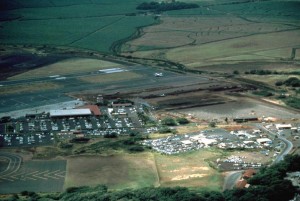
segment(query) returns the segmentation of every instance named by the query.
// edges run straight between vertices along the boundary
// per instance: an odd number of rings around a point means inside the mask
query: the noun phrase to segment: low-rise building
[[[292,127],[292,125],[290,124],[276,124],[275,126],[277,130],[291,129]]]

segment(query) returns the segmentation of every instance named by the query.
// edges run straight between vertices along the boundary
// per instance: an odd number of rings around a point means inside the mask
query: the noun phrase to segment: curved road
[[[233,189],[233,188],[239,179],[241,178],[242,174],[243,171],[233,171],[229,173],[225,178],[223,187],[223,191],[226,190],[228,190]]]
[[[279,154],[278,155],[276,159],[274,160],[273,164],[278,162],[284,159],[285,155],[286,155],[292,150],[293,146],[292,142],[291,142],[285,138],[281,137],[274,132],[267,129],[263,126],[259,124],[255,125],[260,128],[274,137],[277,136],[278,136],[278,140],[279,138],[285,145],[285,147],[283,151]]]
[[[6,169],[1,172],[0,173],[0,179],[4,177],[8,176],[18,171],[20,167],[22,162],[22,158],[20,156],[13,154],[5,152],[0,152],[0,159],[4,159],[9,161],[8,165],[7,165]]]

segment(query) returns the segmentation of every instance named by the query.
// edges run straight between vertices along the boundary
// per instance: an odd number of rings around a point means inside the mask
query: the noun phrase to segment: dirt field
[[[11,80],[26,79],[31,78],[44,77],[56,75],[65,75],[77,73],[82,73],[86,72],[95,71],[102,69],[113,67],[119,67],[123,65],[102,60],[93,59],[79,58],[74,58],[76,59],[71,59],[65,60],[40,68],[28,71],[24,73],[8,78]]]
[[[68,159],[67,166],[67,174],[65,182],[65,188],[73,186],[104,184],[113,189],[133,188],[137,188],[149,186],[158,186],[158,181],[157,174],[154,160],[152,154],[144,153],[142,154],[127,154],[108,156],[87,156],[73,157]]]
[[[236,101],[223,104],[207,106],[178,110],[178,112],[189,114],[196,117],[200,119],[207,119],[205,120],[214,119],[222,119],[227,118],[231,119],[237,117],[247,117],[251,116],[262,117],[274,117],[280,119],[300,118],[300,114],[287,109],[263,102],[258,101],[252,99],[244,98]]]
[[[143,77],[142,76],[142,75],[132,72],[119,72],[121,73],[104,74],[93,76],[87,76],[79,78],[77,78],[81,81],[84,81],[90,83],[104,83],[108,82],[123,81],[135,79]]]
[[[201,150],[201,151],[169,156],[165,155],[155,154],[155,158],[157,165],[160,181],[161,186],[175,186],[198,187],[208,188],[211,190],[220,190],[222,185],[222,177],[216,170],[212,169],[204,159],[208,159],[215,158],[219,157],[219,153],[207,150]]]

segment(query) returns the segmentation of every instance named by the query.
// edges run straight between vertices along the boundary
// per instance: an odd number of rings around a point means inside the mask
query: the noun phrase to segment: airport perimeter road
[[[2,168],[0,168],[4,170],[0,172],[0,180],[5,177],[15,173],[20,169],[22,161],[22,158],[20,156],[13,154],[5,152],[0,152],[0,159],[8,160],[8,164],[7,167]]]
[[[274,161],[273,163],[276,163],[284,159],[285,156],[292,150],[293,146],[292,142],[291,142],[285,138],[281,137],[282,136],[276,135],[278,134],[274,132],[267,129],[263,126],[259,124],[256,124],[257,127],[260,128],[271,135],[275,137],[276,136],[278,136],[278,140],[279,138],[285,145],[285,147],[283,151],[279,154],[278,155]]]
[[[223,187],[223,191],[233,189],[233,188],[236,184],[239,179],[241,178],[242,174],[243,171],[233,171],[229,173],[225,178]]]

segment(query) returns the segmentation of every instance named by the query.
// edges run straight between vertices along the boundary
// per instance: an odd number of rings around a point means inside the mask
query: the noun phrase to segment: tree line
[[[190,9],[194,8],[198,8],[200,6],[197,4],[193,3],[175,2],[168,3],[162,2],[161,3],[157,2],[144,2],[139,5],[138,5],[136,9],[141,10],[149,10],[159,12],[167,11],[172,10]]]

